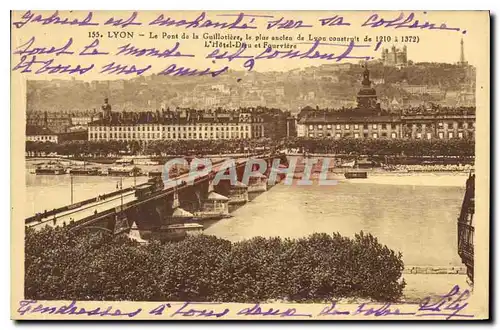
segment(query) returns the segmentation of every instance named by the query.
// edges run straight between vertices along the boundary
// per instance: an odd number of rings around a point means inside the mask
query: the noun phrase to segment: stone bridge
[[[161,227],[183,222],[184,219],[208,218],[214,215],[212,208],[206,213],[207,203],[219,204],[228,209],[220,215],[227,215],[233,209],[245,204],[249,199],[249,193],[260,193],[268,189],[267,178],[271,170],[271,164],[279,159],[280,164],[287,165],[287,159],[284,154],[276,155],[267,154],[251,158],[242,158],[234,159],[234,167],[237,177],[237,182],[232,182],[228,179],[222,179],[217,184],[213,184],[218,171],[224,168],[225,161],[220,161],[212,165],[212,170],[208,174],[199,176],[189,185],[187,181],[189,173],[178,176],[157,191],[141,196],[137,192],[141,185],[111,193],[97,198],[76,203],[45,213],[36,215],[25,220],[27,226],[36,229],[40,229],[46,226],[67,226],[73,230],[90,229],[104,230],[116,235],[121,233],[128,232],[133,228],[146,233]],[[256,174],[251,176],[248,184],[243,184],[244,173],[249,161],[254,164],[256,158],[267,163],[267,171],[263,174]],[[252,164],[253,170],[257,170]]]

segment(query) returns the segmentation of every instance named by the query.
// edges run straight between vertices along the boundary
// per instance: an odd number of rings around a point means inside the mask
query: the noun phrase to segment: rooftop
[[[38,135],[56,135],[53,131],[48,128],[39,126],[27,125],[26,126],[26,134],[27,136]]]

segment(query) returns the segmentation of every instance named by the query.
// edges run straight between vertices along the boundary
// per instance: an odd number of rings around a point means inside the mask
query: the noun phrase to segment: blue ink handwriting
[[[306,313],[298,313],[295,308],[290,308],[283,310],[271,308],[265,309],[267,308],[262,309],[259,303],[254,305],[254,306],[246,308],[241,309],[236,315],[253,316],[269,316],[292,317],[312,317],[312,314]]]
[[[165,308],[169,308],[172,307],[170,303],[165,303],[167,304],[162,304],[156,307],[149,312],[150,315],[163,315]]]
[[[258,27],[253,25],[248,25],[255,21],[254,17],[257,15],[247,15],[243,13],[238,14],[235,19],[231,22],[219,22],[206,19],[206,13],[202,12],[197,18],[191,21],[181,20],[176,20],[169,17],[165,18],[163,14],[161,14],[155,19],[149,23],[149,25],[166,26],[170,26],[188,28],[208,28],[231,29],[255,29]]]
[[[323,308],[323,310],[317,315],[319,316],[330,315],[328,316],[335,315],[350,315],[350,311],[344,310],[345,311],[339,310],[337,309],[336,302],[333,302],[332,304]]]
[[[421,29],[436,30],[444,30],[459,31],[462,29],[455,27],[449,27],[444,23],[438,25],[435,23],[431,23],[427,21],[423,22],[415,18],[415,13],[411,12],[406,18],[404,13],[400,13],[398,17],[394,19],[385,19],[381,17],[377,14],[373,14],[360,26],[367,26],[372,28],[385,27],[392,27],[396,29],[401,28]],[[463,33],[467,32],[464,29]]]
[[[468,305],[467,299],[470,297],[470,292],[468,289],[461,291],[459,285],[455,285],[447,294],[427,297],[420,302],[420,307],[416,316],[422,317],[423,316],[445,316],[447,321],[455,317],[462,317],[469,318],[474,316],[470,314],[461,314],[460,312],[465,309]]]
[[[37,15],[29,10],[22,15],[21,19],[23,20],[14,22],[13,23],[14,26],[19,29],[29,23],[39,23],[43,25],[55,24],[56,25],[63,25],[86,26],[95,26],[100,24],[96,22],[92,22],[93,14],[92,12],[88,12],[86,17],[82,19],[74,18],[71,19],[67,17],[64,18],[59,15],[59,11],[56,11],[51,15],[47,17],[43,17],[41,14]]]
[[[321,22],[321,26],[350,26],[351,24],[347,22],[344,22],[344,17],[338,15],[334,15],[334,16],[326,18],[320,18],[319,21]]]
[[[79,54],[80,56],[91,55],[107,55],[110,53],[106,52],[102,52],[97,49],[97,46],[99,46],[99,42],[100,43],[98,39],[96,39],[92,41],[92,43],[84,47],[84,48]],[[87,52],[90,50],[91,50],[91,52]]]
[[[116,19],[113,17],[109,18],[104,24],[105,25],[112,25],[112,26],[124,28],[130,25],[142,25],[142,23],[134,21],[138,17],[138,13],[134,11],[129,18],[125,19],[126,20],[119,18],[120,19]]]
[[[49,314],[76,315],[99,316],[127,316],[131,318],[139,314],[143,310],[139,308],[134,311],[130,312],[123,312],[119,309],[115,309],[113,312],[113,306],[110,306],[106,309],[102,309],[99,307],[92,309],[86,309],[82,307],[77,307],[76,301],[72,301],[69,305],[64,305],[60,307],[54,306],[44,306],[40,304],[36,305],[37,301],[35,300],[23,300],[19,302],[20,306],[17,311],[20,315],[31,314]]]
[[[450,319],[461,318],[473,318],[475,315],[463,313],[468,304],[467,300],[470,296],[469,290],[462,290],[456,284],[448,293],[444,294],[425,297],[416,308],[410,310],[409,305],[394,305],[388,302],[383,304],[371,303],[362,303],[354,307],[339,306],[336,301],[322,307],[315,317],[328,317],[334,316],[359,318],[363,317],[402,317],[407,316]],[[17,312],[21,315],[36,314],[98,316],[123,316],[133,318],[141,313],[142,309],[138,308],[127,311],[123,311],[112,306],[87,308],[78,305],[76,301],[63,305],[44,305],[35,300],[20,300]],[[222,303],[200,302],[180,302],[176,303],[161,303],[147,312],[150,316],[177,317],[214,318],[222,318],[232,311]],[[249,317],[265,317],[294,318],[301,317],[310,318],[314,315],[291,307],[279,308],[262,306],[256,302],[238,310],[235,315]],[[406,310],[401,308],[407,306]]]
[[[278,29],[291,29],[304,28],[308,28],[312,27],[312,25],[304,24],[303,20],[299,20],[295,21],[290,19],[286,19],[283,17],[280,18],[276,20],[274,20],[268,21],[267,28],[268,30],[276,27]]]
[[[357,315],[361,314],[363,316],[374,316],[378,317],[382,316],[399,315],[414,315],[416,312],[402,312],[397,308],[390,308],[392,307],[390,303],[386,303],[381,306],[374,307],[370,307],[365,303],[361,303],[358,307],[351,315]]]
[[[176,42],[174,46],[170,49],[166,49],[161,51],[155,48],[137,48],[130,44],[131,43],[118,47],[118,51],[115,55],[128,55],[138,57],[144,56],[149,57],[149,56],[154,57],[160,58],[177,57],[196,57],[192,54],[184,54],[178,51],[180,44],[179,42]]]
[[[337,44],[321,43],[318,39],[311,43],[300,43],[311,45],[309,49],[305,51],[297,50],[288,50],[284,51],[276,50],[269,46],[258,55],[243,55],[247,49],[247,46],[244,42],[241,47],[235,52],[231,53],[227,51],[222,51],[218,48],[209,53],[205,58],[212,59],[225,59],[230,62],[236,59],[246,59],[246,60],[243,66],[249,71],[253,69],[257,60],[268,59],[266,60],[277,59],[309,59],[332,60],[339,62],[345,59],[362,59],[366,60],[372,58],[369,56],[357,56],[351,55],[354,49],[360,48],[371,47],[368,45],[356,44],[353,40],[348,44]],[[322,52],[317,49],[321,46],[332,46],[346,48],[340,53],[332,53]]]
[[[123,65],[113,62],[110,63],[102,67],[101,71],[98,73],[115,74],[119,75],[121,74],[128,75],[132,74],[141,75],[150,69],[151,69],[152,65],[147,65],[146,67],[142,68],[138,68],[134,65]]]
[[[221,311],[216,311],[213,309],[205,308],[203,309],[196,305],[201,305],[205,306],[207,305],[211,306],[216,305],[222,305],[219,303],[195,303],[185,302],[181,307],[171,314],[172,317],[178,315],[185,317],[212,317],[219,318],[224,316],[229,313],[230,310],[227,308],[225,308]]]
[[[12,70],[13,71],[21,70],[20,73],[26,73],[33,72],[34,69],[36,74],[58,74],[62,73],[83,75],[94,68],[94,63],[86,67],[82,67],[79,63],[74,68],[70,65],[54,64],[55,59],[43,60],[37,60],[37,56],[30,56],[24,55],[20,57],[20,62],[15,65]],[[37,70],[37,65],[40,65]]]
[[[217,76],[226,72],[230,69],[227,65],[222,68],[217,70],[210,69],[212,68],[207,68],[204,70],[193,69],[185,67],[179,66],[179,67],[175,64],[171,64],[165,69],[158,73],[158,75],[186,76],[199,76],[210,75],[213,77],[217,77]]]
[[[243,29],[258,29],[258,23],[266,23],[263,27],[268,30],[275,29],[300,29],[314,27],[301,20],[296,20],[282,16],[262,15],[241,12],[237,14],[220,14],[215,17],[227,17],[229,21],[218,19],[210,19],[206,12],[201,12],[195,19],[176,19],[160,14],[154,19],[146,24],[152,26],[188,28]],[[418,18],[416,13],[412,12],[408,14],[401,12],[397,18],[385,18],[379,13],[371,14],[360,27],[376,28],[380,27],[397,29],[401,28],[456,31],[465,34],[466,30],[456,27],[450,27],[445,23],[434,23]],[[101,23],[92,21],[94,12],[88,12],[84,18],[64,17],[57,10],[51,16],[44,16],[28,10],[22,15],[21,19],[12,23],[18,29],[23,27],[27,24],[36,23],[44,25],[96,26]],[[139,20],[139,13],[135,11],[125,18],[111,17],[103,21],[102,25],[122,28],[144,25]],[[344,16],[337,15],[317,19],[321,26],[351,26]],[[423,11],[423,15],[428,14]]]
[[[45,47],[32,47],[35,41],[35,37],[34,36],[27,41],[27,42],[16,48],[13,54],[20,55],[38,55],[53,54],[57,56],[66,54],[69,55],[74,54],[74,51],[68,51],[73,42],[73,39],[71,38],[68,39],[65,45],[57,48],[55,46]]]

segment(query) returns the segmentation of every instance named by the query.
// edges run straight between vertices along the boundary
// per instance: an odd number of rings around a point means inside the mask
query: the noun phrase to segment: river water
[[[316,232],[337,233],[351,237],[362,231],[373,234],[379,241],[394,250],[402,252],[405,265],[426,266],[461,266],[461,261],[457,254],[457,229],[456,220],[459,213],[464,192],[465,175],[443,175],[423,174],[402,176],[380,176],[362,180],[340,180],[336,186],[300,186],[294,185],[288,186],[281,184],[258,196],[249,203],[235,211],[232,218],[219,221],[210,225],[204,232],[233,241],[259,236],[302,237]]]
[[[457,254],[457,239],[456,220],[459,213],[464,191],[466,175],[426,174],[401,176],[374,176],[364,180],[339,180],[338,184],[333,186],[320,186],[316,184],[309,186],[286,185],[280,184],[257,196],[250,202],[233,212],[231,218],[209,224],[204,233],[235,241],[260,236],[302,237],[317,232],[338,233],[350,237],[361,231],[372,234],[393,250],[401,251],[406,265],[425,266],[460,266],[461,262]],[[69,204],[71,200],[71,180],[69,175],[55,176],[51,175],[45,176],[26,173],[27,190],[26,217],[41,212]],[[109,177],[75,176],[73,180],[73,200],[76,202],[116,190],[121,178]],[[123,188],[134,185],[134,178],[123,178]],[[147,181],[147,177],[136,177],[137,184]]]
[[[368,179],[352,180],[341,179],[335,186],[303,186],[279,184],[259,195],[232,213],[232,218],[206,224],[205,234],[213,235],[233,241],[246,239],[256,236],[302,237],[317,232],[338,233],[351,237],[362,231],[372,234],[391,249],[402,252],[405,266],[453,267],[462,265],[457,253],[457,233],[456,220],[460,210],[467,174],[435,174],[427,173],[407,175],[372,175]],[[71,184],[69,175],[53,176],[38,176],[27,172],[26,177],[27,190],[26,217],[70,203]],[[467,288],[466,275],[403,274],[407,285],[404,291],[404,300],[417,301],[428,295],[446,291],[456,284]],[[113,191],[120,179],[115,177],[82,177],[73,177],[74,197],[75,202]],[[134,178],[123,178],[123,187],[134,185]],[[137,184],[147,181],[147,177],[137,177]]]
[[[25,176],[27,189],[26,194],[25,217],[31,216],[38,212],[42,212],[45,210],[49,210],[71,204],[71,177],[68,175],[37,175],[27,172]],[[92,176],[73,176],[73,202],[77,202],[115,191],[121,185],[125,188],[134,186],[134,177],[125,177],[121,179],[117,177]],[[135,177],[135,183],[139,184],[147,181],[147,177]]]

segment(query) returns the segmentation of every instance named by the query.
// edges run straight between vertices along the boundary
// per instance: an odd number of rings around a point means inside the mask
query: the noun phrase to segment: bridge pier
[[[254,174],[249,178],[248,192],[251,193],[259,193],[267,191],[267,176],[258,172]]]
[[[191,213],[202,211],[204,202],[208,195],[209,183],[208,181],[204,181],[199,183],[196,185],[189,186],[182,191],[178,193],[178,199],[179,207]],[[172,210],[173,211],[175,207],[173,207]]]
[[[229,199],[227,196],[214,192],[215,188],[211,180],[208,184],[208,188],[206,196],[203,200],[202,209],[201,211],[196,213],[196,216],[202,219],[206,219],[223,218],[229,216],[229,204],[228,206]]]

